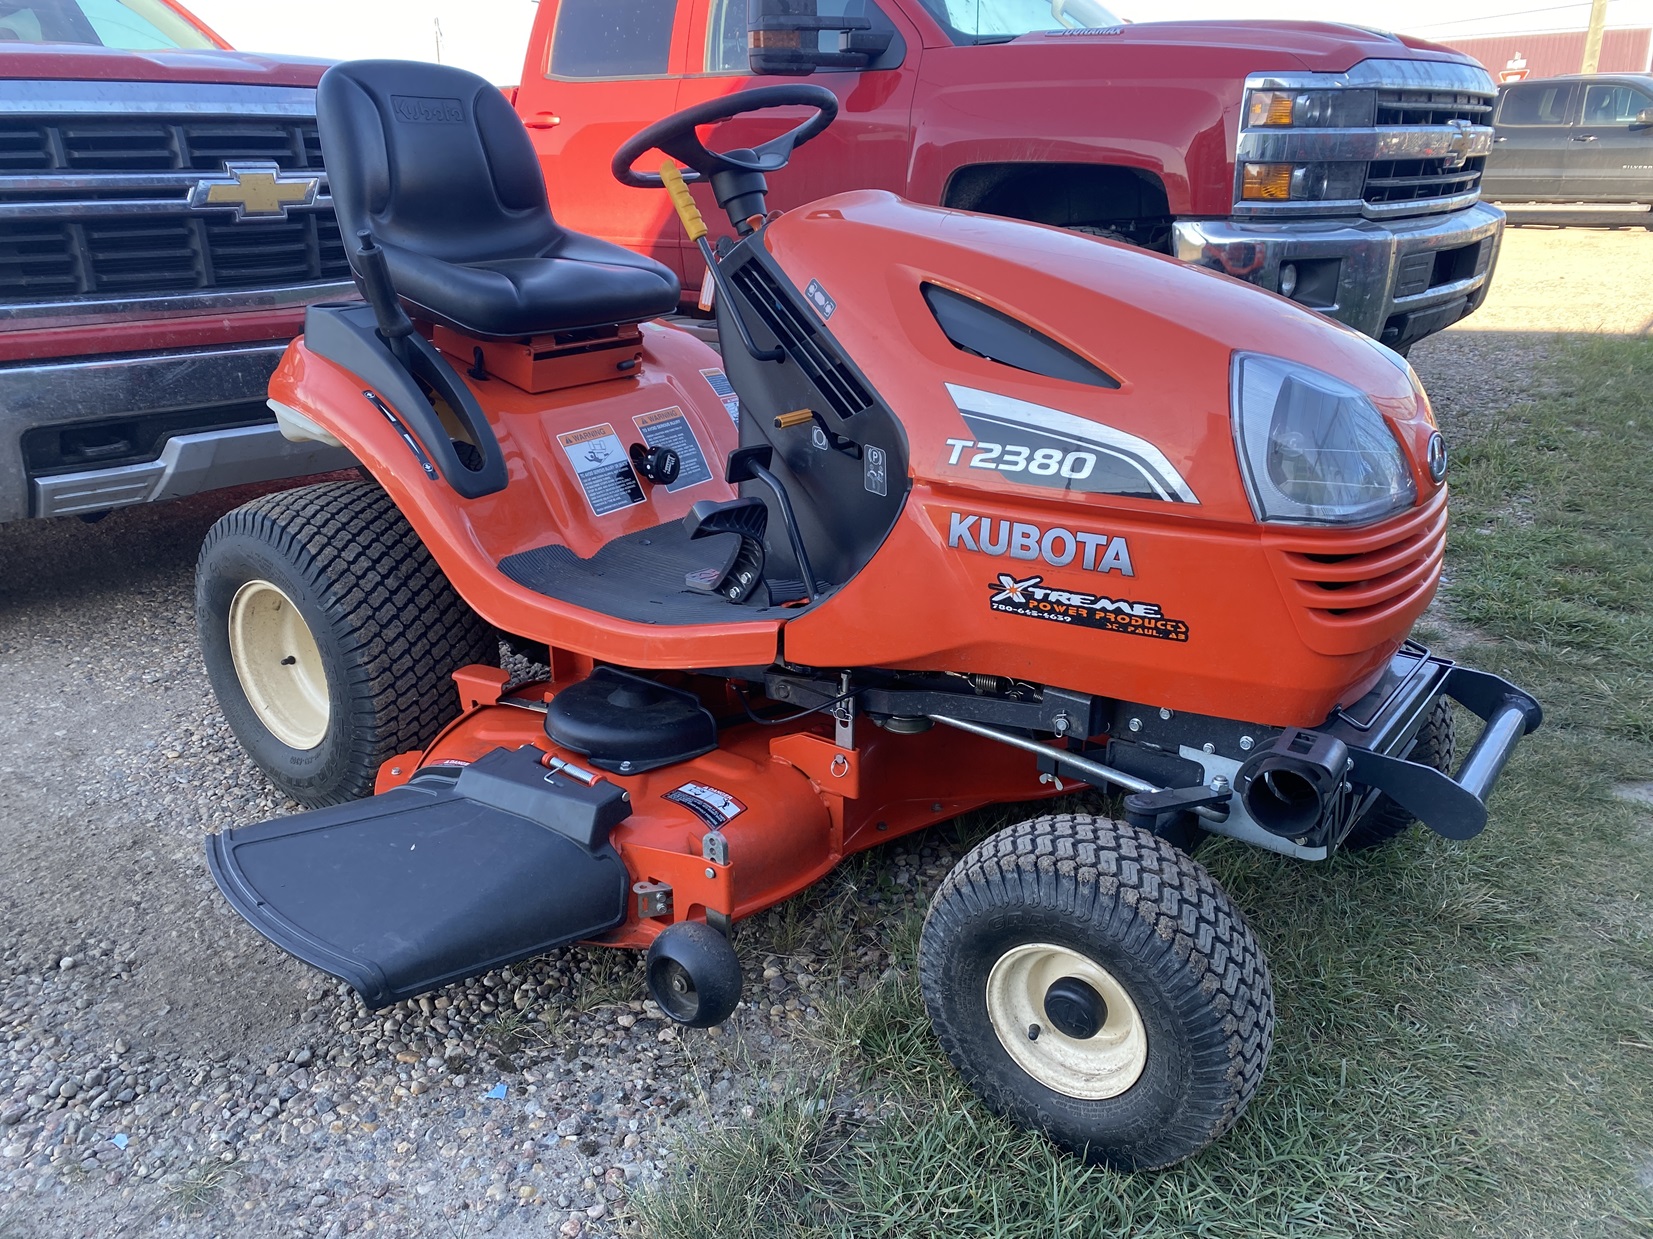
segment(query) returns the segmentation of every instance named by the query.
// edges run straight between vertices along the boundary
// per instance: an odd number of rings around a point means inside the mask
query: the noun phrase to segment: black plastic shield
[[[501,749],[467,767],[426,771],[409,784],[366,800],[304,813],[207,837],[206,850],[213,878],[237,912],[269,939],[299,958],[351,984],[370,1007],[383,1006],[610,929],[624,919],[629,880],[625,866],[607,839],[609,829],[630,812],[622,791],[607,783],[589,787],[545,772],[532,749],[513,752]]]

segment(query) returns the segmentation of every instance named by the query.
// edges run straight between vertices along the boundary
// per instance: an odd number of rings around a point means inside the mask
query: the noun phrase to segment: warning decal
[[[733,423],[738,427],[740,420],[739,398],[722,369],[704,369],[699,371],[723,403]]]
[[[680,408],[674,407],[634,416],[633,420],[649,448],[666,447],[676,452],[681,463],[678,479],[666,488],[671,493],[711,480],[711,473],[697,437]]]
[[[643,502],[644,496],[625,449],[609,422],[579,430],[558,435],[558,440],[573,467],[588,502],[596,516],[603,516]]]
[[[691,811],[712,829],[720,828],[746,810],[745,805],[727,794],[709,786],[691,782],[687,783],[664,795],[664,799],[680,804]]]

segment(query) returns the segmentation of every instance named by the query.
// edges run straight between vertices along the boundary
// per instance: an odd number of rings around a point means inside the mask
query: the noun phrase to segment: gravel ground
[[[645,1000],[636,958],[574,948],[373,1014],[348,991],[264,943],[217,897],[200,854],[203,833],[292,811],[243,757],[218,714],[195,653],[192,564],[205,529],[247,492],[119,513],[96,525],[65,521],[0,527],[0,885],[0,1238],[92,1236],[582,1235],[613,1230],[629,1191],[657,1180],[674,1141],[702,1125],[739,1118],[756,1090],[808,1060],[807,1038],[796,1037],[823,986],[869,980],[896,963],[872,933],[854,935],[830,968],[786,909],[741,928],[749,1002],[716,1033],[682,1033]],[[1653,274],[1653,232],[1520,230],[1508,234],[1492,299],[1468,324],[1419,345],[1412,358],[1447,422],[1519,400],[1554,331],[1646,331]],[[933,885],[954,859],[932,841],[912,840],[880,856],[881,891],[855,891],[857,910]]]

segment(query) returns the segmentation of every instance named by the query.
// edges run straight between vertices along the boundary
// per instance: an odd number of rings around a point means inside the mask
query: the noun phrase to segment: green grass
[[[1547,725],[1520,748],[1497,791],[1487,833],[1460,846],[1417,831],[1389,849],[1311,867],[1222,841],[1200,853],[1257,927],[1271,958],[1278,1008],[1277,1038],[1265,1087],[1232,1134],[1178,1169],[1135,1177],[1084,1167],[988,1115],[962,1085],[932,1040],[910,965],[923,901],[891,881],[888,858],[873,856],[745,931],[742,946],[846,967],[867,944],[887,943],[901,964],[869,990],[842,990],[804,1030],[802,1051],[765,1069],[768,1090],[751,1123],[694,1136],[666,1187],[633,1203],[646,1236],[1272,1236],[1644,1236],[1653,1234],[1653,811],[1613,794],[1653,772],[1653,341],[1597,340],[1561,347],[1540,400],[1446,431],[1453,445],[1454,520],[1445,600],[1422,631],[1455,656],[1518,681],[1546,705]],[[1006,819],[999,813],[958,824],[951,855]]]

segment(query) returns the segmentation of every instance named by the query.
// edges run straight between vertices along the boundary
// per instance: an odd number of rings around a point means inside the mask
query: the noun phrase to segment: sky
[[[441,31],[441,60],[473,70],[501,85],[520,81],[523,57],[536,6],[533,0],[281,0],[277,3],[256,3],[251,0],[184,0],[188,6],[234,45],[243,49],[336,58],[379,57],[436,60],[438,23]],[[1583,28],[1588,18],[1589,0],[1567,3],[1556,0],[1240,0],[1114,0],[1110,5],[1120,16],[1138,21],[1245,17],[1337,21],[1401,31],[1439,40],[1472,35]],[[1609,26],[1653,25],[1653,0],[1609,0]]]

